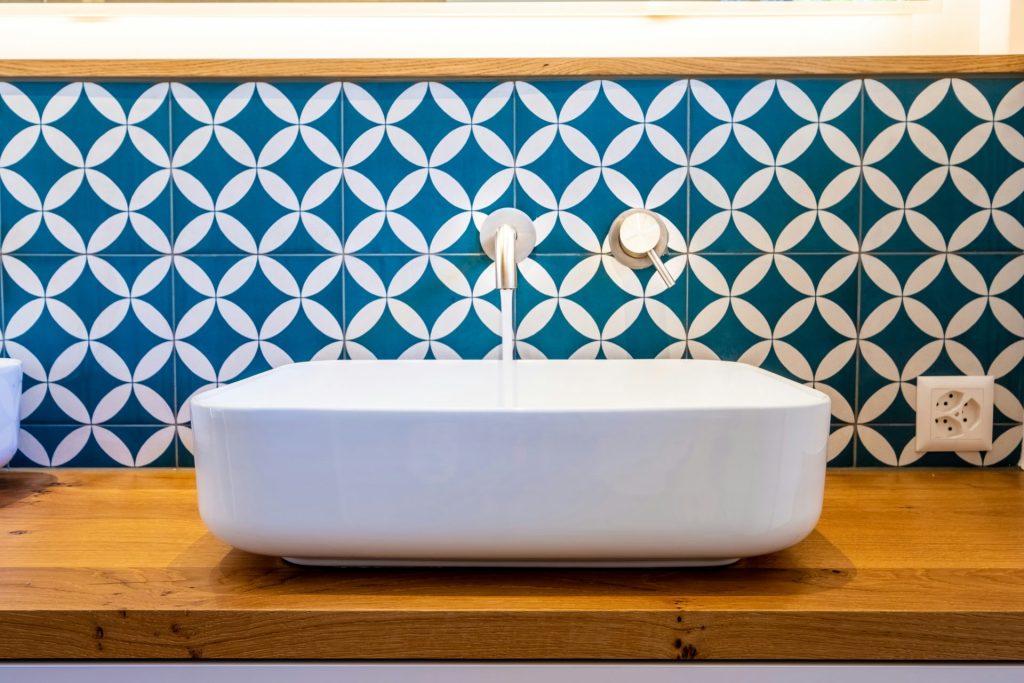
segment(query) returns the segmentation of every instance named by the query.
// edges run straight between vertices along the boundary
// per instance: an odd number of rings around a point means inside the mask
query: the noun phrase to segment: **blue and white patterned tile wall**
[[[15,465],[190,465],[189,398],[195,391],[303,359],[494,357],[499,320],[491,263],[480,252],[476,229],[490,210],[514,204],[536,219],[540,240],[516,295],[517,347],[522,357],[683,357],[741,359],[813,384],[834,399],[833,465],[1007,464],[1018,459],[1024,414],[1024,82],[1012,78],[847,80],[667,80],[409,83],[0,83],[0,328],[3,353],[24,360],[23,435]],[[922,373],[987,373],[997,376],[995,448],[990,453],[918,454],[912,447],[915,378]],[[608,256],[606,232],[617,213],[636,205],[659,211],[672,224],[668,265],[680,282],[669,290],[652,271],[628,271]]]

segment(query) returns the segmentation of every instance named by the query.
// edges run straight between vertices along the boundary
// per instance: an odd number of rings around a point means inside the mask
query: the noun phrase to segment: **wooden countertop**
[[[842,75],[852,76],[1024,74],[1024,55],[993,55],[786,57],[637,57],[623,58],[589,57],[571,58],[306,58],[282,59],[0,59],[0,78],[169,79],[221,78],[238,79],[334,79],[545,78],[642,77],[775,76]]]
[[[208,533],[197,516],[193,472],[164,470],[0,470],[0,658],[403,659],[691,659],[1024,660],[1024,473],[1016,470],[830,471],[823,517],[816,531],[796,548],[713,570],[543,570],[460,569],[322,570],[302,568],[231,549]]]

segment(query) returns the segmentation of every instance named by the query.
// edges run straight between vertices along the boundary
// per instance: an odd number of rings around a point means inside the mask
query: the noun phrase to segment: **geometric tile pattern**
[[[819,388],[833,400],[832,465],[1007,465],[1019,459],[1024,413],[1024,82],[1014,78],[540,81],[534,82],[0,83],[0,353],[24,361],[23,431],[15,466],[187,466],[191,464],[188,402],[195,392],[305,358],[492,358],[499,352],[499,317],[492,264],[481,252],[476,231],[492,209],[515,205],[536,220],[539,245],[523,266],[515,301],[517,352],[524,358],[721,358],[759,365]],[[915,380],[920,374],[990,374],[996,377],[996,444],[988,453],[917,454],[913,447]],[[611,258],[606,235],[616,214],[642,206],[662,214],[671,230],[666,264],[679,283],[669,290],[652,270],[630,271]]]

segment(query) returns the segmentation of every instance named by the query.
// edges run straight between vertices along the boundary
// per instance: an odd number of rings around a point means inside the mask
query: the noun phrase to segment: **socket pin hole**
[[[962,392],[956,391],[949,391],[937,397],[934,404],[936,408],[940,409],[952,406],[956,406],[957,402],[963,399],[963,395]]]

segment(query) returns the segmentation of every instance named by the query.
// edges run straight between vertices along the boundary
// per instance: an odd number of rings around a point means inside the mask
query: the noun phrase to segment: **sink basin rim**
[[[317,413],[330,412],[358,413],[479,414],[509,413],[522,414],[611,413],[659,413],[717,411],[767,411],[828,405],[831,399],[821,391],[751,365],[737,362],[689,359],[610,359],[606,360],[517,360],[507,364],[499,360],[348,360],[308,361],[281,366],[239,381],[199,393],[192,398],[192,406],[216,411],[303,412]],[[720,373],[726,367],[731,374],[746,375],[773,393],[754,402],[749,393],[701,403],[685,391],[675,391],[664,371],[681,373],[679,380],[703,381],[703,377],[686,378],[688,372]],[[528,383],[559,373],[577,375],[569,379],[599,378],[618,371],[620,381],[648,381],[648,386],[596,387],[605,391],[600,395],[550,398],[550,393],[571,391],[564,386],[530,387]],[[419,381],[419,400],[393,395],[373,395],[373,386],[360,386],[358,399],[336,389],[359,374],[386,372]],[[451,382],[476,382],[476,389],[491,393],[470,403],[461,395],[458,402],[445,403],[437,394],[446,387],[437,383],[443,372],[463,372]],[[289,395],[296,388],[285,383],[282,373],[301,373],[305,368],[318,367],[340,376],[328,387],[316,387]],[[674,390],[659,401],[651,399],[651,392]],[[658,371],[659,377],[640,378],[638,374]],[[717,385],[696,388],[721,392]],[[479,376],[469,377],[464,374],[473,368]],[[278,383],[269,393],[265,385]],[[634,390],[627,399],[622,395]]]

